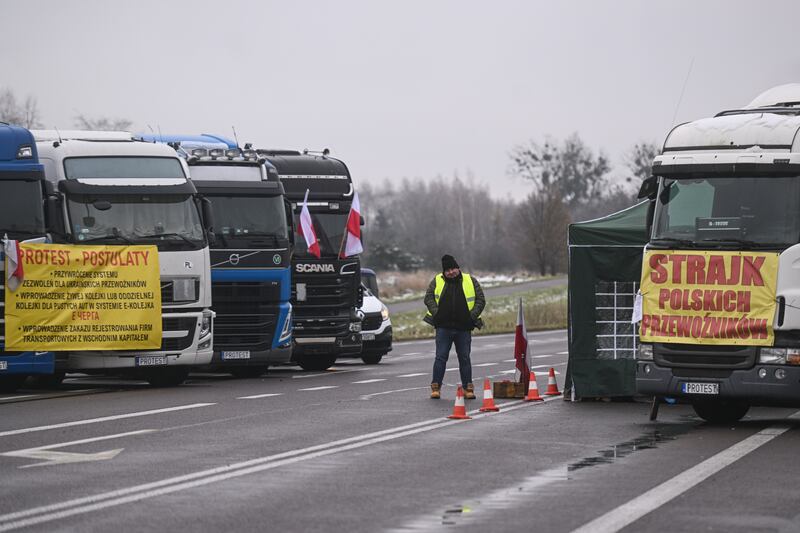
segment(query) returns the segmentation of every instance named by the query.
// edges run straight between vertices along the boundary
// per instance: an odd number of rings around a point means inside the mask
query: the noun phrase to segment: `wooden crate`
[[[525,398],[525,388],[523,383],[516,382],[505,380],[506,381],[493,382],[493,394],[494,398]]]

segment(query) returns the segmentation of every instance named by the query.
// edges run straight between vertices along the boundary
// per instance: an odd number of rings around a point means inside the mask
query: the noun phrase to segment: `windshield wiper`
[[[90,242],[94,242],[102,240],[111,239],[116,239],[124,242],[128,244],[136,244],[132,240],[120,234],[108,234],[110,235],[99,236],[81,240],[78,240],[80,244],[84,244]]]
[[[696,243],[693,241],[687,239],[683,239],[667,237],[661,237],[649,240],[651,244],[664,245],[674,245],[686,247],[695,247]]]
[[[140,235],[136,235],[137,238],[148,238],[171,237],[177,237],[181,239],[187,243],[193,246],[197,245],[197,241],[193,241],[183,235],[179,233],[158,233],[160,234]]]

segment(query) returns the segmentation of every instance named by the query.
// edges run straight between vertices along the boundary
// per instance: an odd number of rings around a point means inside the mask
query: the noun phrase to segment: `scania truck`
[[[308,206],[321,251],[319,259],[307,251],[304,238],[300,234],[295,235],[296,246],[292,261],[292,278],[293,332],[294,337],[293,360],[306,370],[325,370],[332,366],[338,357],[358,357],[362,349],[361,320],[358,310],[362,303],[359,256],[341,258],[343,236],[354,193],[354,186],[347,166],[340,160],[330,157],[328,150],[318,153],[283,150],[258,150],[277,170],[287,196],[291,202],[295,218],[295,228],[299,228],[299,217],[305,195],[308,190]]]
[[[200,209],[209,209],[197,197],[197,191],[188,177],[188,165],[169,146],[135,141],[128,132],[48,131],[33,131],[47,181],[53,185],[58,194],[62,225],[61,242],[84,245],[102,244],[107,245],[132,244],[157,246],[160,271],[162,318],[162,343],[159,349],[151,351],[65,351],[56,354],[56,371],[130,375],[143,378],[157,386],[177,385],[185,380],[191,368],[210,363],[212,356],[213,315],[211,308],[210,263],[207,236],[202,223]]]
[[[21,241],[43,239],[47,233],[46,199],[52,188],[44,179],[44,170],[38,159],[37,148],[32,135],[26,128],[0,123],[0,237]],[[54,354],[50,352],[8,352],[4,350],[4,302],[5,264],[2,247],[0,242],[0,392],[10,392],[21,386],[28,375],[52,376],[54,371]]]
[[[640,338],[636,367],[636,392],[658,398],[675,398],[691,403],[699,417],[714,423],[731,423],[743,417],[751,406],[800,406],[800,83],[769,89],[743,108],[723,111],[713,117],[678,125],[667,135],[662,152],[653,162],[652,176],[641,185],[640,197],[650,199],[650,238],[645,250],[640,293],[633,315],[639,320]]]
[[[243,151],[235,141],[217,135],[168,135],[136,134],[144,141],[169,143],[188,163],[191,179],[203,199],[210,202],[213,217],[210,232],[212,238],[211,251],[212,307],[216,314],[214,326],[214,355],[210,369],[230,373],[237,377],[258,377],[271,366],[289,363],[292,351],[292,307],[290,303],[291,229],[291,211],[275,168],[247,144]]]

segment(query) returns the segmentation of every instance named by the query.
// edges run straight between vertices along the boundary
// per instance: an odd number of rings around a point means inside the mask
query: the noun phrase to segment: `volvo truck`
[[[36,144],[30,131],[21,127],[0,123],[0,238],[22,241],[41,240],[46,239],[48,218],[46,214],[47,197],[53,188],[45,181],[43,166],[39,163]],[[54,354],[50,352],[9,352],[4,350],[5,272],[5,261],[0,243],[0,392],[10,392],[21,386],[29,375],[48,377],[54,374]]]
[[[320,247],[321,257],[317,258],[306,250],[304,238],[298,234],[294,237],[297,244],[292,260],[293,360],[305,370],[325,370],[332,366],[338,357],[358,357],[362,350],[360,308],[362,303],[359,256],[342,258],[343,237],[354,193],[354,186],[347,166],[340,160],[329,156],[328,150],[318,153],[283,150],[258,150],[277,170],[294,213],[295,228],[299,228],[299,215],[308,190],[308,207]]]
[[[216,135],[163,135],[137,134],[137,138],[152,142],[168,143],[187,161],[191,179],[202,198],[210,203],[213,218],[209,227],[212,238],[211,251],[212,307],[216,315],[214,326],[214,354],[210,369],[230,373],[237,377],[258,377],[270,367],[290,362],[292,343],[292,307],[290,303],[291,229],[291,211],[275,168],[247,144],[244,150],[239,148],[235,141]]]
[[[652,165],[652,177],[643,183],[639,197],[650,199],[650,238],[645,250],[640,293],[634,314],[639,323],[641,341],[636,362],[636,387],[639,394],[690,402],[700,417],[714,423],[731,423],[743,417],[751,406],[800,406],[800,83],[767,90],[748,105],[674,127]]]
[[[158,387],[183,383],[192,368],[210,363],[212,356],[213,315],[211,308],[210,263],[207,236],[203,226],[200,211],[209,207],[198,200],[196,189],[188,177],[188,165],[169,146],[135,141],[128,132],[33,131],[47,181],[52,184],[58,196],[62,228],[59,242],[82,245],[104,244],[153,245],[158,249],[162,314],[162,345],[153,351],[64,351],[56,354],[56,371],[111,374],[141,377]]]

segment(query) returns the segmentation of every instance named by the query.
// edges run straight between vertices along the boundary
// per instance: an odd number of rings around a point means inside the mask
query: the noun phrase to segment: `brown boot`
[[[465,399],[476,399],[476,397],[474,391],[474,387],[473,383],[469,383],[466,387],[464,394]]]
[[[441,396],[440,391],[440,385],[437,383],[431,383],[431,391],[430,398],[433,399],[440,399]]]

